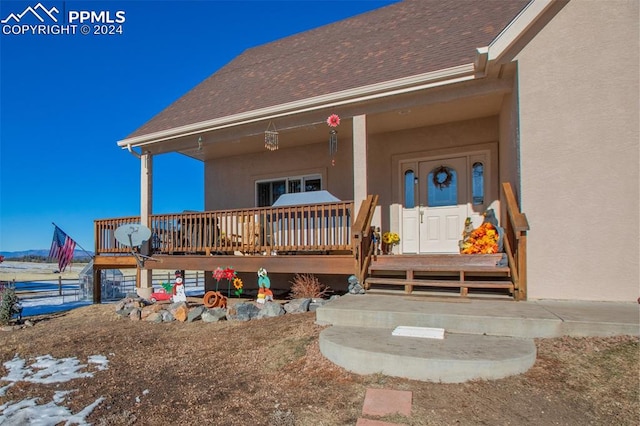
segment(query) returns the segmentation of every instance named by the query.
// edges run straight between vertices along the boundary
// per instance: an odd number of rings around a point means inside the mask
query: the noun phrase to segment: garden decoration
[[[268,276],[267,277],[267,272],[265,268],[260,268],[257,273],[258,277],[258,282],[259,290],[257,298],[257,303],[265,304],[268,301],[273,301],[273,294],[270,288],[270,280]]]
[[[374,259],[379,255],[381,254],[381,240],[380,227],[373,227],[372,225],[371,229],[372,233],[372,237],[373,251]]]
[[[233,280],[233,284],[235,291],[234,289],[234,293],[238,298],[243,292],[243,284],[242,280],[238,277],[236,276]]]
[[[164,282],[162,283],[161,284],[162,288],[164,289],[166,293],[173,294],[173,284],[172,284],[168,282]]]
[[[337,146],[338,141],[337,136],[337,130],[335,129],[340,123],[340,117],[336,114],[332,114],[326,119],[327,125],[332,128],[329,133],[330,137],[329,138],[329,151],[333,167],[335,164],[335,155],[337,152]]]
[[[465,221],[465,225],[462,234],[462,238],[459,242],[459,246],[461,251],[464,249],[466,243],[467,244],[468,243],[472,233],[474,229],[472,221],[470,217],[467,217]]]
[[[173,289],[173,293],[172,302],[186,302],[186,295],[182,276],[180,274],[176,274],[175,283]]]
[[[236,276],[236,273],[233,267],[228,267],[224,269],[217,267],[215,271],[213,272],[213,276],[216,281],[216,291],[218,291],[219,282],[223,279],[226,279],[228,283],[227,297],[230,297],[231,289],[231,284],[233,283],[236,290],[235,292],[238,297],[242,292],[243,285],[241,279]]]
[[[203,303],[206,308],[213,308],[218,307],[223,309],[227,307],[227,298],[218,291],[210,291],[204,294]]]
[[[400,240],[400,238],[398,234],[394,232],[385,232],[382,237],[383,246],[383,250],[385,254],[391,254],[392,252],[391,251],[395,245],[399,244]]]
[[[479,227],[471,231],[467,236],[463,233],[463,239],[460,244],[461,254],[487,254],[498,253],[502,251],[502,247],[503,229],[497,225],[497,220],[491,208],[484,213],[484,221]],[[467,218],[465,225],[465,234],[468,230],[467,223],[470,223],[470,218]]]

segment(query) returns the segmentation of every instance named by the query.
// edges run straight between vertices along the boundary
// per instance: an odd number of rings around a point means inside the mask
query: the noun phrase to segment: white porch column
[[[141,175],[140,216],[141,224],[150,227],[150,216],[152,213],[152,188],[153,166],[153,158],[151,154],[147,153],[143,153],[140,158],[141,162]],[[148,269],[141,269],[140,272],[137,292],[140,297],[149,298],[152,292],[152,270]],[[151,243],[151,239],[142,245],[141,250],[143,255],[150,255]]]
[[[366,115],[353,116],[353,162],[354,208],[355,210],[354,217],[356,217],[361,204],[367,198],[367,142],[366,119]]]

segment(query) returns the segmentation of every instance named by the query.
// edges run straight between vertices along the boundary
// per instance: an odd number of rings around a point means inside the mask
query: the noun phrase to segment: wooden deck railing
[[[355,269],[359,283],[363,284],[366,277],[374,250],[374,244],[372,244],[372,238],[371,223],[375,208],[378,202],[378,195],[370,195],[362,203],[352,229],[353,241],[353,248],[356,264]]]
[[[526,245],[527,233],[529,226],[526,216],[520,210],[512,187],[509,182],[503,182],[502,187],[506,203],[507,214],[503,225],[505,232],[504,247],[507,254],[515,289],[514,294],[516,300],[526,300],[527,296],[526,263]]]
[[[155,215],[150,216],[150,228],[153,233],[150,242],[152,254],[232,254],[238,252],[245,254],[262,254],[266,255],[296,252],[331,252],[352,250],[351,234],[353,202],[324,203],[281,207],[271,207]],[[130,253],[130,247],[119,243],[115,238],[114,232],[120,225],[140,222],[140,217],[127,217],[123,218],[95,220],[96,254],[105,254]]]

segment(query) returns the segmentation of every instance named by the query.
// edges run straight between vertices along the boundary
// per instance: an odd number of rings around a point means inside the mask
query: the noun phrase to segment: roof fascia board
[[[400,94],[409,93],[435,87],[466,81],[474,79],[474,64],[472,63],[408,77],[397,79],[315,97],[269,107],[174,128],[122,140],[116,143],[125,150],[130,146],[139,147],[180,137],[188,136],[200,133],[253,123],[258,121],[269,120],[296,113],[302,113],[352,103],[367,101]]]
[[[532,0],[503,30],[488,46],[488,62],[498,62],[504,55],[531,26],[557,1],[555,0]]]

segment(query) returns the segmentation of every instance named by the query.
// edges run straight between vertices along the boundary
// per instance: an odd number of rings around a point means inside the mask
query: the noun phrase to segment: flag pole
[[[94,259],[94,255],[92,255],[85,249],[76,241],[74,240],[76,244],[76,246],[80,248],[83,251],[92,259]],[[52,223],[53,225],[58,228],[64,232],[58,225],[53,222]],[[67,232],[64,233],[67,235],[69,235],[65,233]]]

